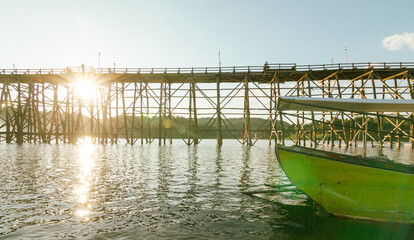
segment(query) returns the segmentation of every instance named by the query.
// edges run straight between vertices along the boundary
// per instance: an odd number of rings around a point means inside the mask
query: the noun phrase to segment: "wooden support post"
[[[301,128],[299,127],[300,125],[300,120],[299,111],[296,111],[296,126],[295,124],[296,130],[296,134],[295,132],[296,136],[295,138],[296,142],[295,145],[300,145],[301,141]],[[299,83],[297,83],[296,86],[296,94],[297,92],[296,96],[299,97]]]
[[[317,142],[316,135],[317,137],[315,122],[315,118],[314,111],[311,111],[312,126],[311,137],[311,145],[312,147],[316,147],[317,146]],[[308,89],[308,93],[309,97],[312,97],[312,93],[310,84],[310,80],[308,76],[307,79]]]
[[[40,131],[41,133],[39,126],[40,128],[39,119],[40,121],[39,108],[39,94],[40,96],[39,89],[39,84],[37,83],[34,91],[33,102],[33,106],[35,117],[34,119],[35,129],[35,144],[38,140],[40,143]]]
[[[7,111],[8,111],[7,107],[5,107],[5,100],[4,102],[5,90],[6,90],[5,87],[6,84],[4,83],[2,83],[2,89],[0,99],[0,110],[1,108],[0,112]]]
[[[414,130],[414,126],[413,121],[414,123],[414,118],[411,114],[410,121],[410,134],[408,138],[409,138],[408,142],[409,142],[411,148],[413,148],[413,144]]]
[[[96,101],[95,107],[96,105],[96,123],[97,121],[95,134],[97,141],[97,143],[100,144],[101,142],[102,135],[101,132],[100,110],[99,110],[100,108],[102,112],[102,104],[104,104],[100,101],[99,97],[102,93],[100,87],[98,83],[97,82],[95,87],[96,89],[95,99]]]
[[[195,83],[193,79],[192,78],[191,84],[192,88],[191,92],[192,90],[193,108],[194,119],[193,122],[193,137],[194,145],[196,145],[199,143],[198,134],[198,120],[197,111],[196,98]]]
[[[188,125],[187,140],[187,144],[190,145],[191,145],[192,141],[191,142],[192,138],[191,136],[192,134],[192,125],[193,127],[192,120],[192,111],[193,113],[192,106],[192,94],[191,83],[191,79],[189,82],[189,120]]]
[[[302,131],[303,141],[303,146],[306,146],[306,134],[307,134],[305,126],[305,113],[306,112],[302,111],[302,124],[301,122],[302,128],[301,127]],[[301,82],[301,96],[304,97],[305,97],[304,92],[305,94],[305,84],[303,79]],[[308,80],[308,75],[307,78]]]
[[[220,77],[217,77],[216,80],[216,118],[217,122],[216,129],[217,145],[220,146],[223,144],[222,129],[222,123],[221,104],[220,85],[220,81],[221,81]]]
[[[382,99],[385,99],[385,86],[383,82],[382,85]],[[381,126],[380,129],[383,130],[384,128],[384,119],[382,116],[380,119]],[[382,145],[386,144],[382,141],[383,140],[382,137],[383,139],[382,135],[383,136],[380,132],[381,138]],[[386,139],[385,140],[386,142]]]
[[[27,127],[27,132],[28,130],[27,137],[28,137],[27,141],[31,143],[33,138],[33,119],[32,114],[34,109],[33,106],[33,83],[28,83],[28,96],[26,101],[27,119],[28,124]]]
[[[140,133],[141,141],[141,145],[143,145],[144,135],[144,124],[143,107],[143,90],[144,92],[143,86],[142,79],[140,82],[140,110],[141,124]]]
[[[281,130],[280,129],[281,141],[282,145],[285,145],[285,136],[283,120],[282,112],[276,109],[278,111],[279,111],[280,124]],[[281,90],[279,78],[278,77],[276,78],[277,84],[277,93],[280,98],[281,95]],[[278,127],[276,126],[275,126],[276,128]],[[279,142],[280,144],[280,141]]]
[[[271,110],[271,113],[273,118],[272,131],[274,131],[274,144],[276,145],[281,143],[283,137],[283,123],[280,121],[279,123],[278,117],[283,120],[283,116],[278,116],[282,114],[278,111],[277,105],[278,98],[279,96],[280,98],[278,86],[279,88],[279,83],[273,82],[272,85],[273,85],[272,90],[273,94],[272,95],[272,100],[274,104]],[[276,75],[274,80],[278,81],[277,76],[278,75]],[[278,126],[279,124],[280,128],[279,130]]]
[[[322,139],[323,137],[322,141],[322,145],[325,145],[326,138],[325,135],[326,137],[325,126],[326,122],[325,111],[323,111],[322,114],[322,124],[321,122],[322,128]],[[325,98],[326,93],[325,92],[325,83],[324,85],[325,81],[323,79],[322,82],[322,98]]]
[[[11,107],[9,104],[8,96],[10,95],[9,92],[9,85],[8,83],[4,83],[5,94],[4,99],[6,111],[6,143],[11,143],[11,138],[12,140],[10,128],[11,126],[10,115]]]
[[[78,139],[78,131],[79,133],[77,121],[74,119],[78,116],[75,116],[75,96],[74,85],[72,82],[71,95],[71,115],[70,113],[71,118],[70,121],[72,126],[71,129],[71,142],[72,144],[76,144]],[[79,110],[78,113],[76,114],[79,114]]]
[[[108,127],[107,124],[107,109],[108,103],[104,100],[106,99],[105,90],[106,90],[104,85],[99,85],[99,92],[98,96],[100,97],[99,101],[101,102],[100,104],[101,112],[102,116],[101,127],[102,128],[100,132],[100,139],[99,143],[103,145],[104,144],[106,144],[107,132]]]
[[[47,143],[51,143],[52,139],[53,132],[54,128],[54,121],[53,123],[54,115],[54,96],[53,94],[51,110],[45,110],[44,121],[45,129],[47,129],[45,134],[46,134]],[[52,115],[50,120],[48,124],[48,121],[49,119],[47,117],[48,111]],[[52,86],[53,91],[54,89],[52,83],[51,85],[50,83],[48,87]],[[43,103],[45,108],[46,102],[44,101]]]
[[[115,121],[116,119],[115,128],[115,143],[118,143],[119,131],[120,127],[119,126],[119,95],[118,82],[116,82],[115,85],[115,91],[116,105],[115,109],[116,113],[116,116]]]
[[[412,116],[410,117],[409,126],[410,127],[409,134],[409,144],[411,148],[414,148],[414,140],[413,142],[414,134],[414,117]],[[411,99],[414,99],[414,89],[412,84],[411,83],[408,75],[406,75],[407,83],[408,88],[410,92],[410,95]]]
[[[38,123],[39,117],[39,107],[38,103],[39,89],[39,83],[37,83],[33,85],[33,94],[34,92],[32,104],[34,118],[33,119],[34,129],[33,133],[35,134],[34,137],[34,143],[40,142],[39,133],[39,127]]]
[[[253,145],[252,144],[250,129],[250,115],[249,96],[249,79],[247,75],[246,75],[244,79],[244,91],[245,89],[244,98],[244,109],[243,120],[244,124],[243,137],[243,144],[245,144],[249,146]]]
[[[410,125],[409,136],[409,144],[411,148],[414,148],[413,144],[414,132],[414,118],[412,115],[410,118],[409,127]]]
[[[101,110],[99,114],[99,119],[102,114],[102,121],[100,121],[101,130],[98,131],[99,136],[99,140],[98,143],[100,144],[104,144],[105,140],[106,122],[106,107],[107,105],[105,101],[105,94],[104,87],[100,85],[98,85],[98,91],[99,91],[97,95],[97,101],[99,105],[98,108],[102,109]]]
[[[397,94],[397,99],[402,97],[398,94],[399,90],[398,92],[398,85],[397,80],[398,79],[394,78],[394,89],[396,96]],[[400,134],[401,134],[400,130],[397,129],[395,133],[397,134],[397,147],[400,148],[401,146],[401,139]],[[397,118],[396,121],[396,126],[400,125],[399,124],[399,119]],[[397,117],[399,117],[401,116],[399,115],[401,114],[397,113]]]
[[[395,131],[397,140],[397,148],[400,148],[401,147],[401,143],[400,130],[396,129]],[[399,119],[397,118],[396,121],[396,125],[397,127],[400,123]],[[401,116],[399,115],[401,114],[397,113],[397,117],[399,117]]]
[[[335,125],[334,127],[331,123],[330,131],[329,129],[330,133],[330,141],[331,147],[335,146],[334,133]],[[328,97],[331,98],[332,98],[331,85],[331,80],[328,80],[328,93],[329,91]],[[330,112],[330,122],[332,123],[333,121],[333,114],[334,113]],[[329,140],[328,143],[329,145]]]
[[[59,140],[59,121],[58,114],[59,110],[58,101],[58,84],[54,84],[56,85],[53,85],[54,92],[53,105],[53,120],[55,129],[55,143],[58,144]]]
[[[22,94],[21,92],[21,88],[20,77],[18,80],[17,92],[18,90],[18,100],[17,113],[15,117],[16,121],[17,130],[15,134],[16,142],[20,144],[21,143],[23,143],[23,126],[22,109],[22,105],[21,98]]]
[[[159,113],[158,111],[159,121],[158,132],[159,144],[161,147],[162,141],[162,137],[163,119],[163,106],[162,108],[163,102],[163,87],[164,85],[162,81],[160,84],[160,88],[159,105]]]
[[[67,90],[68,92],[67,97],[68,95],[68,99],[67,103],[68,103],[67,107],[68,111],[67,115],[68,115],[67,121],[68,131],[68,143],[73,143],[73,131],[74,127],[73,120],[73,97],[74,99],[73,93],[73,89],[71,84],[68,84],[67,86],[68,90]]]
[[[100,92],[100,98],[101,104],[102,122],[102,127],[100,140],[100,144],[106,144],[108,124],[107,126],[107,110],[108,104],[105,100],[105,85],[101,85],[99,86]]]
[[[149,102],[148,89],[148,82],[146,83],[145,84],[146,97],[147,109],[147,116],[148,132],[148,138],[147,143],[152,143],[151,126],[151,121],[149,116],[150,114]]]
[[[67,143],[68,141],[68,132],[70,131],[69,128],[68,120],[69,116],[69,87],[67,83],[65,86],[66,90],[66,94],[65,110],[65,114],[62,128],[63,130],[63,143]]]
[[[163,109],[163,121],[162,125],[163,133],[163,144],[166,145],[167,131],[166,123],[164,122],[168,121],[167,116],[167,104],[169,96],[167,96],[167,83],[165,77],[163,80],[164,84],[163,91],[164,98]]]
[[[114,142],[114,130],[112,112],[112,83],[109,83],[108,86],[108,94],[107,98],[108,110],[109,130],[109,134],[110,142],[112,145]]]
[[[343,136],[344,143],[346,146],[347,148],[349,145],[349,141],[347,137],[346,131],[345,122],[344,112],[342,110],[341,113],[341,121]],[[340,83],[338,75],[335,75],[335,77],[337,85],[337,89],[339,98],[342,98],[342,95]],[[341,144],[342,140],[343,139],[339,138],[339,147],[341,147]]]
[[[383,117],[378,116],[377,118],[378,130],[379,146],[381,148],[382,148],[384,144],[382,139],[383,135],[382,136],[383,126],[384,128],[383,124],[384,120]]]
[[[382,137],[381,131],[382,133],[383,128],[381,118],[382,117],[378,116],[376,118],[378,127],[377,125],[378,135],[377,133],[378,139],[378,143],[380,148],[384,147],[383,146]],[[377,99],[377,94],[375,80],[373,76],[372,75],[371,80],[372,86],[374,99]],[[380,112],[377,112],[377,114],[380,114]]]
[[[365,125],[364,129],[363,132],[363,142],[364,156],[366,153],[367,145],[367,141],[368,125],[368,121]],[[364,85],[364,79],[361,79],[361,97],[364,99],[366,99]],[[362,118],[362,124],[363,124],[365,123],[366,119],[366,115],[364,114]]]
[[[368,122],[365,123],[366,118],[365,115],[365,113],[362,118],[362,124],[366,123],[365,124],[364,128],[363,141],[363,147],[364,151],[366,150],[367,146],[367,136],[368,126]]]
[[[121,84],[121,88],[122,106],[123,110],[124,126],[124,136],[128,144],[130,144],[130,142],[128,134],[128,119],[126,107],[125,98],[125,84],[123,83]]]
[[[137,96],[137,82],[134,82],[134,92],[132,106],[132,111],[131,128],[131,135],[130,144],[133,145],[134,145],[135,141],[134,141],[135,123],[135,111]]]
[[[268,124],[269,132],[269,146],[271,146],[272,140],[272,136],[275,129],[272,128],[273,124],[273,107],[274,89],[274,83],[270,83],[270,93],[269,110],[269,126]],[[277,132],[276,133],[277,135]]]
[[[171,102],[172,98],[171,93],[171,83],[169,80],[168,87],[168,111],[169,117],[168,115],[169,125],[169,143],[172,144],[172,132],[173,128],[172,117]]]
[[[90,96],[89,102],[90,118],[90,134],[91,142],[94,143],[95,143],[94,138],[94,105],[93,100],[94,102],[93,96]]]

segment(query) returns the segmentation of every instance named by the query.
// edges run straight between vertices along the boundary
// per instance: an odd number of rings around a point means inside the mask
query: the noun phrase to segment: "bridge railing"
[[[383,62],[366,62],[364,63],[336,63],[328,64],[306,65],[298,65],[293,67],[298,71],[312,71],[333,70],[347,70],[370,69],[395,69],[414,68],[414,62],[391,62],[387,63]],[[275,67],[272,63],[270,69],[278,69],[277,63]]]
[[[388,63],[370,62],[364,63],[339,63],[325,64],[303,65],[298,65],[294,63],[266,64],[259,66],[244,66],[222,67],[195,67],[173,68],[105,68],[83,67],[50,68],[40,69],[0,69],[0,74],[6,74],[10,75],[17,74],[67,74],[73,72],[77,73],[82,72],[97,74],[217,74],[221,73],[224,74],[261,73],[267,71],[312,71],[335,70],[381,69],[403,69],[405,68],[414,69],[414,62],[390,62]]]

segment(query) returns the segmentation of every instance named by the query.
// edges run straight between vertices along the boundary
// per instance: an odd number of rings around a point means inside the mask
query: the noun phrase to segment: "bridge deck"
[[[327,78],[336,72],[339,79],[354,79],[367,72],[374,71],[377,78],[383,79],[391,77],[397,78],[401,78],[403,75],[393,76],[406,70],[411,75],[414,71],[414,62],[369,63],[348,63],[309,65],[283,64],[266,64],[262,66],[207,67],[175,68],[104,68],[82,67],[73,67],[49,69],[0,69],[0,82],[7,82],[11,83],[19,81],[24,82],[58,82],[67,83],[81,77],[86,77],[94,79],[98,82],[139,82],[158,83],[162,82],[179,83],[186,82],[189,76],[193,81],[198,83],[205,82],[216,82],[219,77],[219,82],[241,82],[248,74],[250,82],[266,83],[276,79],[280,82],[295,82],[301,79],[306,73],[309,78],[319,80]]]

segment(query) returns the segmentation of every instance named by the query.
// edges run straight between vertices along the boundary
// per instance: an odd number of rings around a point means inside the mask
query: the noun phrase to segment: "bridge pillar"
[[[196,86],[194,81],[192,78],[191,84],[192,90],[191,88],[192,93],[193,109],[194,118],[193,123],[193,137],[194,145],[196,145],[199,143],[198,134],[199,136],[198,129],[198,118],[197,113],[196,96],[196,92],[195,90]]]
[[[164,85],[163,80],[160,84],[160,89],[159,106],[159,110],[158,114],[159,120],[158,134],[159,140],[159,145],[163,144],[162,143],[163,121],[163,89]]]
[[[250,115],[249,96],[249,79],[247,75],[246,75],[244,79],[244,91],[245,89],[244,98],[244,109],[243,120],[244,124],[243,137],[243,144],[250,146],[252,145],[251,135],[250,128]]]
[[[20,78],[18,81],[17,89],[18,99],[18,103],[16,117],[16,129],[17,127],[15,134],[17,144],[18,143],[23,143],[23,116],[22,112],[21,91],[21,87]]]
[[[217,124],[216,129],[217,145],[220,146],[223,144],[222,129],[222,124],[221,105],[220,86],[220,77],[217,77],[216,82],[216,96],[217,94],[216,103],[216,111],[217,117],[216,115]]]

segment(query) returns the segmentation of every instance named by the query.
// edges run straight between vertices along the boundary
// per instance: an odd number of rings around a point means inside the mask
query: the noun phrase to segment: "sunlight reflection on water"
[[[86,138],[84,142],[79,146],[79,158],[77,161],[79,164],[79,171],[78,178],[79,180],[78,185],[75,186],[74,192],[77,196],[78,208],[75,212],[76,216],[80,217],[84,221],[88,221],[92,206],[91,202],[89,198],[89,193],[91,186],[92,171],[94,166],[94,156],[93,156],[95,149],[95,145],[92,143],[90,138]]]

